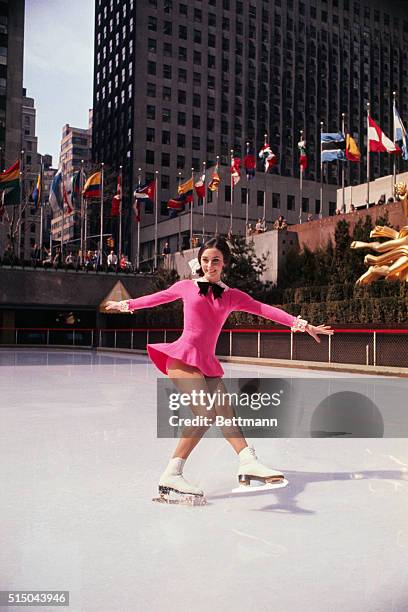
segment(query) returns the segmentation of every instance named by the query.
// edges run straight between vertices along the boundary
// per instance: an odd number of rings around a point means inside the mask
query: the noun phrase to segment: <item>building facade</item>
[[[129,195],[138,181],[138,176],[150,180],[158,170],[159,235],[163,240],[176,234],[179,221],[173,220],[171,228],[165,204],[177,191],[178,176],[188,179],[193,167],[198,173],[204,160],[210,168],[218,156],[227,176],[231,149],[242,159],[248,141],[257,153],[263,144],[265,133],[278,161],[268,177],[264,178],[259,162],[257,177],[251,184],[250,221],[259,218],[258,192],[266,190],[268,202],[266,208],[267,223],[273,221],[276,213],[299,218],[302,205],[298,183],[300,130],[304,130],[309,162],[304,178],[311,183],[309,201],[320,199],[320,131],[340,131],[343,112],[346,130],[357,139],[365,157],[366,127],[366,103],[370,100],[372,116],[392,139],[392,91],[396,90],[400,115],[408,117],[407,65],[401,60],[408,55],[408,21],[403,2],[374,0],[364,5],[358,0],[272,0],[265,1],[215,0],[190,2],[175,0],[96,0],[95,43],[93,158],[115,167],[122,165]],[[330,187],[340,183],[340,163],[326,164],[322,180],[328,187],[321,207],[323,216],[331,213],[329,202],[337,200]],[[347,163],[345,175],[346,185],[364,181],[365,165]],[[389,173],[391,161],[387,155],[374,155],[372,161],[372,173],[376,176]],[[230,205],[222,188],[218,200],[218,216],[228,218]],[[154,215],[142,214],[142,243],[151,231]],[[280,208],[274,210],[273,193],[279,193]],[[217,217],[217,210],[208,205],[208,219]],[[237,213],[237,228],[243,230],[242,213]],[[132,251],[134,256],[135,235],[132,231]],[[127,231],[134,227],[134,223],[127,222]],[[130,211],[130,197],[125,206]]]
[[[71,177],[74,172],[80,170],[82,160],[86,164],[91,161],[92,126],[90,126],[86,129],[74,127],[67,124],[63,127],[60,152],[60,163],[64,176]],[[90,117],[91,119],[91,110]]]

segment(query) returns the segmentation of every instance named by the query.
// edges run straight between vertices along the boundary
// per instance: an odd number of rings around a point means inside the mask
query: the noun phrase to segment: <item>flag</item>
[[[117,180],[117,190],[115,195],[113,196],[111,210],[111,217],[115,217],[119,216],[120,212],[120,208],[122,197],[121,177],[119,173]]]
[[[135,189],[134,194],[134,198],[138,200],[139,199],[147,199],[153,204],[155,200],[155,180],[153,180],[140,186]]]
[[[353,162],[360,162],[361,156],[361,154],[357,144],[350,134],[346,134],[346,159]]]
[[[240,173],[241,159],[239,158],[235,158],[231,157],[231,167],[230,169],[232,181],[232,187],[235,187],[239,181],[241,177],[240,178]]]
[[[37,178],[37,181],[31,194],[30,199],[34,204],[35,208],[38,208],[39,204],[41,205],[42,185],[42,173],[40,172]]]
[[[136,222],[140,222],[141,218],[141,214],[140,205],[139,199],[135,199],[135,201],[133,205],[133,209],[135,213],[135,220]]]
[[[73,173],[72,177],[71,188],[71,208],[78,208],[80,203],[80,190],[81,174],[81,170]]]
[[[340,160],[345,161],[345,139],[343,133],[325,133],[321,132],[321,162],[330,162]]]
[[[195,182],[194,188],[198,198],[204,199],[206,195],[205,177],[205,173],[204,172],[196,183]]]
[[[0,190],[9,189],[14,189],[15,187],[19,187],[20,183],[20,160],[17,160],[16,162],[2,173],[0,175]]]
[[[259,158],[263,160],[264,164],[264,171],[267,172],[277,163],[277,158],[275,154],[273,153],[269,144],[265,143],[264,145],[259,152]]]
[[[368,139],[369,141],[368,152],[384,152],[396,154],[402,152],[398,145],[394,144],[382,131],[378,125],[374,122],[370,116],[368,116]]]
[[[219,186],[220,182],[220,177],[218,173],[218,165],[214,170],[211,179],[210,183],[208,185],[208,189],[211,191],[218,191]]]
[[[54,177],[50,188],[49,203],[54,215],[55,214],[61,212],[63,207],[62,177],[62,171],[60,168]]]
[[[408,138],[406,130],[399,114],[394,103],[394,142],[402,141],[402,156],[404,160],[408,160]]]
[[[101,198],[101,182],[102,178],[100,170],[90,176],[86,182],[82,193],[84,198]]]
[[[185,209],[185,203],[187,202],[186,195],[184,194],[180,194],[174,198],[169,199],[167,203],[167,208],[174,210],[178,212],[183,212]]]
[[[256,169],[256,160],[254,150],[247,145],[246,154],[244,158],[244,167],[246,172],[246,176],[247,182],[251,180],[255,177]]]
[[[184,182],[185,183],[180,183],[178,187],[178,193],[185,196],[185,202],[192,202],[193,200],[193,177],[191,177],[191,178]]]
[[[307,153],[306,148],[306,142],[303,138],[302,140],[298,142],[298,147],[300,156],[299,159],[299,163],[300,169],[304,172],[307,167],[308,163]]]
[[[66,208],[67,213],[69,214],[73,212],[73,210],[70,204],[70,203],[66,189],[65,183],[66,182],[62,181],[63,187],[63,201]]]

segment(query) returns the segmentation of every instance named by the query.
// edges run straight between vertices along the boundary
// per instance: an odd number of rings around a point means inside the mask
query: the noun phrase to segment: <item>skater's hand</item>
[[[120,302],[112,301],[108,301],[105,306],[105,310],[110,311],[120,311]]]
[[[316,340],[316,342],[320,343],[320,341],[319,334],[326,335],[333,335],[334,331],[330,326],[323,325],[315,326],[308,324],[307,325],[305,331],[310,335]]]

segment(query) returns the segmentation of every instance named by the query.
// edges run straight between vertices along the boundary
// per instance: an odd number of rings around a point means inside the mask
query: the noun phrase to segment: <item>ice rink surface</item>
[[[261,461],[285,472],[290,486],[271,492],[234,497],[236,462],[233,451],[221,438],[203,439],[186,464],[185,477],[205,490],[209,503],[206,507],[171,506],[152,503],[160,475],[174,447],[176,441],[156,438],[156,370],[144,356],[80,351],[10,350],[0,350],[1,460],[0,590],[70,590],[70,608],[34,608],[75,612],[193,611],[354,612],[401,612],[408,610],[408,448],[407,439],[257,439],[255,445]],[[224,364],[226,377],[341,376],[325,372]],[[391,388],[399,379],[388,379]]]

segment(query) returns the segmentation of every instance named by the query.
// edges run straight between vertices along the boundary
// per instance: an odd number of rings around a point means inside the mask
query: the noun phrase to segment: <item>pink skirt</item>
[[[147,344],[147,351],[151,360],[162,373],[168,374],[167,366],[169,358],[179,359],[186,364],[197,368],[201,371],[203,375],[211,377],[219,377],[223,375],[224,371],[214,354],[205,353],[184,339],[180,338],[174,342],[170,343]]]

